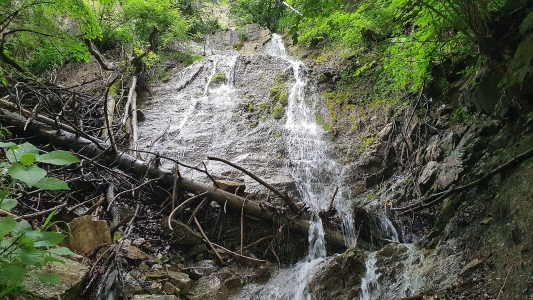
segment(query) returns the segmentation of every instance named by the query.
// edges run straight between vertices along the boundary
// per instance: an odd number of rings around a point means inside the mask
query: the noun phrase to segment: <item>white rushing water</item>
[[[335,188],[340,188],[333,204],[342,220],[346,246],[353,245],[355,238],[351,203],[348,188],[342,185],[343,170],[335,161],[332,148],[325,140],[325,131],[316,121],[316,114],[324,100],[319,94],[306,66],[300,61],[288,55],[280,36],[274,34],[265,55],[241,56],[235,51],[220,51],[215,54],[208,48],[209,56],[184,69],[167,84],[159,88],[158,95],[152,99],[146,110],[146,121],[142,122],[140,128],[141,137],[146,149],[151,149],[152,141],[157,141],[152,150],[199,167],[208,155],[221,156],[244,166],[263,176],[277,176],[273,182],[295,184],[300,200],[308,207],[310,226],[308,234],[308,251],[306,257],[290,267],[279,269],[266,284],[250,284],[241,295],[233,295],[231,299],[320,299],[320,295],[313,295],[311,286],[313,278],[328,262],[323,224],[317,213],[327,209]],[[422,260],[420,252],[410,245],[400,246],[399,263],[392,276],[383,262],[385,256],[377,252],[369,253],[366,263],[366,272],[361,281],[361,299],[397,299],[420,291],[425,279],[417,270]],[[292,70],[293,77],[289,82],[289,97],[285,112],[285,122],[271,118],[260,121],[243,112],[242,106],[250,99],[268,99],[268,88],[264,89],[264,96],[256,88],[267,77],[271,86],[273,74]],[[207,162],[207,166],[211,173],[224,178],[242,180],[252,191],[257,183],[244,177],[240,177],[223,165],[217,167],[217,163]],[[385,217],[373,220],[373,226],[381,228],[379,236],[397,242],[398,234],[390,221]],[[196,180],[208,180],[203,173],[184,170],[183,175]],[[214,74],[223,72],[226,76],[225,83],[211,84]],[[279,148],[287,155],[281,159],[271,155]],[[354,269],[354,274],[363,271]],[[164,137],[158,138],[162,131]]]
[[[271,43],[265,52],[270,55],[280,57],[291,63],[294,76],[294,82],[291,88],[286,112],[285,135],[285,141],[288,151],[288,165],[301,198],[311,212],[308,242],[309,246],[307,259],[292,268],[293,274],[297,274],[297,286],[285,290],[280,294],[279,289],[275,289],[275,296],[271,293],[269,297],[282,297],[279,299],[311,299],[311,295],[307,290],[309,283],[317,269],[317,265],[323,262],[326,255],[326,245],[322,222],[317,212],[327,210],[331,198],[340,181],[340,170],[328,153],[329,147],[323,139],[324,131],[316,121],[316,103],[319,99],[317,93],[307,87],[308,82],[306,66],[301,62],[288,56],[280,36],[274,33]],[[339,205],[337,208],[345,217],[345,230],[348,234],[347,244],[351,244],[353,239],[353,229],[350,211]],[[342,200],[335,203],[342,203]]]

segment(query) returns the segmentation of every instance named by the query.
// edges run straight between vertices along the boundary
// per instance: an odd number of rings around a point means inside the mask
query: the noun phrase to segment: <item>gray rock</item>
[[[173,234],[174,232],[174,245],[182,246],[180,245],[190,246],[200,244],[202,241],[202,236],[194,231],[188,226],[180,222],[178,222],[173,225],[174,227]]]
[[[139,280],[144,280],[145,278],[141,274],[139,271],[134,271],[126,273],[123,279],[124,287],[124,293],[126,297],[131,298],[137,295],[144,293],[144,289],[143,288],[139,282]]]
[[[213,274],[205,277],[200,278],[196,284],[193,287],[191,291],[192,296],[189,300],[202,300],[206,299],[219,300],[225,300],[229,298],[229,291],[222,280]]]
[[[213,260],[203,260],[201,261],[196,263],[192,265],[191,272],[193,272],[195,276],[202,277],[207,276],[215,272],[219,269],[216,264]]]
[[[245,282],[245,280],[242,275],[238,274],[235,270],[226,267],[221,270],[217,272],[217,276],[222,280],[228,289],[238,288],[243,286]]]
[[[54,273],[62,275],[62,281],[61,285],[58,285],[43,283],[32,277],[27,277],[24,282],[28,292],[38,299],[54,300],[60,298],[64,300],[75,300],[79,299],[79,295],[83,284],[87,277],[89,271],[89,267],[67,258],[61,257],[65,264],[57,263],[53,263],[45,267],[40,271]]]
[[[425,189],[430,186],[433,182],[436,176],[437,168],[438,170],[439,165],[440,164],[435,161],[431,161],[426,164],[426,165],[424,169],[418,179],[418,182],[421,187],[421,188]]]
[[[168,271],[168,276],[170,280],[170,284],[171,282],[175,287],[179,289],[179,294],[182,295],[186,295],[189,291],[191,287],[192,283],[192,281],[187,274],[181,272],[173,271]]]
[[[133,297],[133,300],[179,300],[180,298],[174,295],[137,295]]]
[[[87,253],[92,254],[93,251],[103,245],[111,244],[111,236],[109,227],[106,221],[94,221],[91,216],[83,216],[73,220],[73,221],[69,223],[72,236],[67,237],[62,244],[69,248],[73,251],[79,253]]]

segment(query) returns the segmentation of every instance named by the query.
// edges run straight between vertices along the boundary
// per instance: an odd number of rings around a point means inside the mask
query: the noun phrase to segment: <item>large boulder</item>
[[[90,216],[83,216],[73,220],[69,224],[71,232],[71,236],[69,236],[64,240],[63,245],[69,248],[76,253],[87,253],[91,254],[101,246],[111,244],[112,241],[109,227],[106,221],[96,221]]]

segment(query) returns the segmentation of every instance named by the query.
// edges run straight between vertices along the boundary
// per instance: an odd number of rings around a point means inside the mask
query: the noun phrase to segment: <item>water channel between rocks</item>
[[[281,36],[274,34],[264,52],[259,54],[244,55],[232,50],[211,50],[211,55],[176,74],[169,81],[154,88],[156,97],[144,104],[146,119],[139,127],[139,149],[147,149],[198,167],[204,162],[210,173],[219,178],[243,182],[252,191],[264,189],[253,180],[219,162],[205,161],[207,156],[218,156],[239,164],[281,189],[298,191],[293,196],[309,208],[310,225],[308,240],[309,247],[307,257],[290,267],[279,269],[266,284],[248,284],[239,295],[233,295],[231,299],[320,299],[311,293],[309,286],[315,274],[327,261],[323,225],[317,212],[327,210],[332,196],[338,186],[339,192],[333,204],[342,220],[346,246],[352,245],[355,240],[351,203],[348,189],[342,186],[343,172],[324,137],[325,132],[315,119],[321,98],[313,81],[308,78],[308,70],[303,63],[287,55]],[[377,267],[378,253],[374,251],[366,260],[366,270],[356,270],[364,274],[360,283],[361,299],[385,299],[390,296],[403,296],[418,290],[418,282],[405,274],[391,288],[385,288],[377,282],[382,275]],[[282,118],[262,117],[247,117],[242,111],[260,109],[261,100],[269,99],[271,87],[279,83],[282,79],[289,93]],[[394,250],[410,263],[422,260],[421,254],[411,245],[400,245]],[[398,235],[389,220],[383,218],[381,222],[388,239],[398,242]],[[197,180],[209,182],[203,173],[182,170],[182,175]],[[408,272],[410,267],[406,263],[398,273]],[[222,82],[214,80],[220,74],[224,74]],[[172,165],[167,161],[163,166],[172,170]]]

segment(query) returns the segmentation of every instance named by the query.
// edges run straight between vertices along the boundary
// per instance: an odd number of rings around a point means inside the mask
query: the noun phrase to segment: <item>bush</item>
[[[278,105],[273,107],[272,115],[274,119],[281,119],[284,115],[284,110],[283,106],[280,106]]]
[[[224,83],[226,79],[226,74],[222,72],[218,72],[214,74],[210,81],[210,84],[217,84]]]
[[[26,276],[32,276],[42,282],[57,284],[61,284],[62,278],[57,274],[39,271],[44,266],[53,262],[65,263],[57,256],[76,255],[66,247],[55,247],[67,236],[61,233],[48,230],[58,222],[50,222],[55,212],[51,212],[41,229],[34,229],[26,220],[16,221],[12,214],[0,219],[0,297],[6,296],[19,288],[24,288],[23,281]],[[17,200],[8,198],[17,182],[25,185],[29,188],[34,187],[44,190],[70,190],[64,181],[54,177],[48,177],[45,170],[36,165],[36,163],[46,163],[60,166],[75,163],[79,161],[75,156],[66,151],[59,150],[40,155],[36,147],[28,143],[17,145],[13,143],[0,142],[0,147],[8,149],[6,153],[7,161],[2,161],[2,182],[10,182],[7,186],[3,186],[0,192],[0,209],[9,212],[18,204]]]

